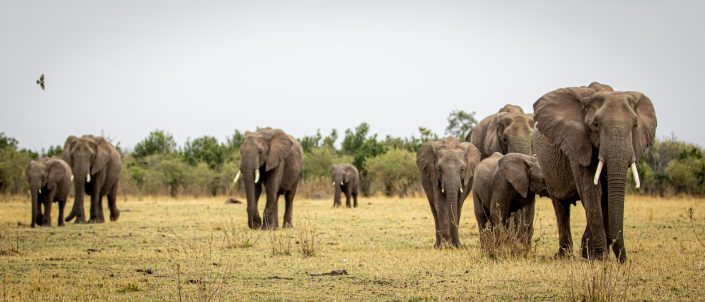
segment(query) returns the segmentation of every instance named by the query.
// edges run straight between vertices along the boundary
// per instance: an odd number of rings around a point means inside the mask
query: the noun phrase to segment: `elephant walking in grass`
[[[348,164],[334,164],[331,169],[331,172],[333,181],[333,185],[335,189],[334,198],[334,207],[341,207],[341,191],[345,194],[346,200],[346,207],[351,208],[351,195],[353,200],[353,205],[356,209],[358,205],[358,199],[357,201],[359,182],[359,174],[358,170],[354,165]]]
[[[286,204],[284,216],[284,228],[292,228],[293,203],[301,173],[303,160],[303,149],[297,140],[280,129],[263,128],[253,132],[247,131],[241,146],[241,160],[240,170],[236,176],[236,182],[242,174],[247,198],[248,227],[252,229],[258,228],[269,229],[275,229],[279,227],[278,212],[278,199],[280,195],[284,195]],[[264,187],[266,197],[266,205],[264,211],[264,222],[260,217],[258,210],[258,199]]]
[[[571,255],[573,246],[570,227],[570,205],[580,199],[585,208],[587,224],[581,243],[582,256],[591,259],[602,259],[608,256],[610,247],[619,261],[623,262],[628,258],[624,242],[624,200],[627,172],[631,168],[637,188],[639,187],[639,178],[636,165],[647,147],[653,144],[657,122],[655,111],[651,99],[639,92],[617,92],[607,85],[593,83],[586,87],[576,87],[557,89],[544,95],[533,104],[537,123],[533,138],[533,147],[543,171],[556,214],[559,233],[559,256]]]
[[[501,108],[499,112],[488,116],[481,120],[467,135],[465,140],[471,143],[477,147],[481,153],[482,159],[486,158],[497,152],[502,154],[517,153],[532,155],[531,150],[531,134],[534,127],[534,117],[530,114],[525,114],[519,106],[509,104]]]
[[[514,234],[518,235],[520,240],[526,247],[530,246],[533,230],[533,225],[535,202],[535,195],[547,196],[548,192],[542,170],[535,157],[517,153],[510,153],[506,155],[496,153],[481,161],[476,168],[472,190],[473,195],[475,215],[480,233],[481,245],[486,244],[484,239],[488,226],[492,227],[501,224],[509,227],[511,217],[513,217]]]
[[[75,199],[72,210],[66,218],[66,222],[76,218],[75,223],[79,224],[86,223],[84,207],[84,193],[90,195],[90,214],[88,223],[104,223],[104,218],[102,204],[102,197],[107,195],[111,221],[117,221],[120,214],[116,204],[119,178],[121,171],[121,155],[112,144],[103,138],[90,135],[84,135],[80,137],[69,136],[64,145],[62,157],[71,168],[74,176],[74,189]]]
[[[31,227],[35,227],[35,224],[46,227],[51,226],[51,212],[52,202],[58,202],[59,207],[58,222],[58,226],[64,226],[64,210],[70,190],[72,178],[71,169],[64,160],[43,157],[39,159],[30,161],[26,168],[25,173],[30,187],[31,203]],[[44,212],[40,211],[43,204]]]
[[[458,231],[463,203],[472,188],[475,167],[480,160],[480,153],[475,146],[467,142],[460,142],[454,138],[446,138],[438,141],[430,141],[421,146],[417,154],[417,162],[420,172],[422,186],[429,202],[434,219],[435,227],[435,248],[460,246]]]

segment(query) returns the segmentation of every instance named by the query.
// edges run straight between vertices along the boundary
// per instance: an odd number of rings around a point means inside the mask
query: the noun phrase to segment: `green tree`
[[[338,138],[338,134],[336,129],[332,129],[330,134],[323,139],[323,147],[329,148],[330,149],[335,150],[335,144]]]
[[[447,119],[448,125],[445,130],[445,134],[450,135],[456,137],[460,139],[464,139],[467,134],[477,123],[475,116],[475,112],[468,112],[461,110],[453,110],[449,115]]]
[[[298,139],[305,153],[311,152],[314,148],[316,148],[320,147],[320,143],[322,138],[322,136],[320,132],[320,129],[318,129],[316,134],[312,136],[303,136],[302,138]]]
[[[225,144],[228,149],[233,150],[239,150],[242,143],[244,139],[244,134],[239,131],[240,130],[235,130],[232,136],[228,137]]]
[[[215,137],[209,136],[205,136],[187,141],[182,151],[182,155],[185,161],[192,166],[196,166],[200,161],[207,163],[210,169],[219,170],[224,163],[226,159],[228,151],[226,146],[220,144]]]
[[[383,191],[387,196],[396,194],[400,197],[406,196],[410,188],[418,183],[418,169],[415,163],[415,153],[407,150],[399,149],[392,149],[385,153],[369,159],[366,163],[366,167],[372,180],[373,187]]]
[[[160,154],[164,155],[174,153],[177,149],[177,145],[172,135],[162,130],[154,130],[143,140],[135,145],[134,154],[135,158],[142,159],[150,155]]]

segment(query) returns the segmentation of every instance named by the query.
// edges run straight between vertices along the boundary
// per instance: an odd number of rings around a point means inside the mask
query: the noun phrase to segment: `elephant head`
[[[584,167],[595,175],[586,175],[597,185],[601,184],[604,197],[606,192],[607,213],[602,213],[607,216],[605,229],[608,243],[613,243],[612,248],[616,255],[624,260],[623,223],[624,198],[627,169],[631,167],[638,188],[639,182],[635,163],[639,160],[646,148],[653,144],[657,120],[651,100],[645,95],[639,92],[615,92],[609,86],[593,82],[589,87],[562,88],[548,93],[535,102],[534,107],[538,130],[554,144],[572,161]]]
[[[436,231],[440,242],[436,241],[436,246],[442,246],[447,245],[456,246],[460,244],[457,233],[462,203],[471,190],[475,167],[480,160],[480,153],[474,145],[466,142],[460,142],[454,138],[447,138],[439,141],[430,141],[423,145],[417,153],[417,164],[424,179],[432,185],[432,192],[427,192],[428,196],[433,196],[432,206],[437,216]]]
[[[257,214],[255,190],[255,186],[261,185],[263,178],[262,176],[278,167],[283,160],[288,157],[292,150],[293,143],[289,136],[283,131],[279,129],[264,128],[254,132],[247,131],[241,146],[241,157],[240,172],[243,178],[248,204],[248,226],[251,228],[256,228],[261,226],[261,220]]]
[[[85,189],[89,187],[87,184],[92,182],[100,172],[106,169],[111,158],[112,146],[108,141],[101,137],[97,137],[90,135],[84,135],[80,138],[72,135],[67,138],[64,145],[62,156],[63,160],[71,167],[74,176],[75,200],[71,213],[66,218],[67,222],[77,215],[81,216],[83,212],[83,200]],[[86,220],[83,216],[78,218],[82,220]],[[110,219],[117,220],[117,216]],[[85,222],[76,220],[78,223]]]
[[[498,152],[502,154],[513,153],[531,154],[531,135],[534,124],[534,120],[533,115],[524,113],[521,107],[509,104],[501,108],[499,112],[491,115],[480,121],[468,134],[465,140],[471,143],[479,148],[483,158],[491,156],[494,152]]]
[[[508,181],[514,189],[518,193],[524,198],[531,192],[544,196],[548,196],[548,192],[544,176],[536,158],[532,156],[518,153],[509,153],[501,158],[498,162],[498,171],[502,177]]]

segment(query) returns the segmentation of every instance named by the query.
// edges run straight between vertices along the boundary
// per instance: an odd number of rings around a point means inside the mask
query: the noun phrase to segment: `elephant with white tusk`
[[[559,257],[572,254],[572,241],[570,227],[570,205],[581,199],[585,208],[587,224],[582,240],[582,256],[591,259],[602,259],[607,256],[610,247],[621,263],[628,259],[623,236],[624,199],[627,173],[631,169],[637,189],[640,185],[636,162],[640,159],[646,148],[653,145],[657,121],[653,104],[647,96],[639,92],[619,92],[604,84],[593,83],[586,87],[575,87],[558,89],[544,95],[534,103],[535,119],[537,123],[533,136],[533,149],[542,168],[555,210],[559,232]]]
[[[333,207],[340,207],[341,203],[340,196],[342,191],[346,197],[346,207],[351,208],[351,195],[353,199],[353,206],[358,207],[358,199],[357,201],[359,182],[359,174],[358,170],[354,165],[348,164],[334,164],[331,169],[331,172],[333,181],[333,185],[335,189]]]
[[[64,160],[44,157],[39,159],[30,161],[25,170],[26,177],[30,187],[31,209],[31,227],[35,227],[35,224],[46,227],[51,226],[51,208],[53,202],[58,202],[59,207],[58,226],[64,226],[64,210],[68,197],[71,185],[71,169]],[[41,208],[42,204],[44,208],[43,214]]]
[[[243,179],[247,198],[248,227],[252,228],[275,229],[279,226],[277,201],[280,195],[284,195],[286,204],[283,227],[288,228],[292,227],[293,202],[300,177],[303,161],[303,149],[297,140],[280,129],[263,128],[253,132],[247,131],[240,149],[242,159],[239,172],[235,179],[236,182],[241,175]],[[266,195],[266,204],[264,212],[264,222],[260,217],[257,207],[259,197],[264,188]]]

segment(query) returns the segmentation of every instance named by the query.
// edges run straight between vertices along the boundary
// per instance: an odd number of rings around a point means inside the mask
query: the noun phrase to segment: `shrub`
[[[410,188],[417,184],[419,179],[419,173],[415,161],[415,153],[405,150],[397,149],[393,149],[381,155],[372,158],[367,161],[366,168],[369,173],[374,191],[381,191],[388,196],[395,195],[402,197],[407,195]]]

